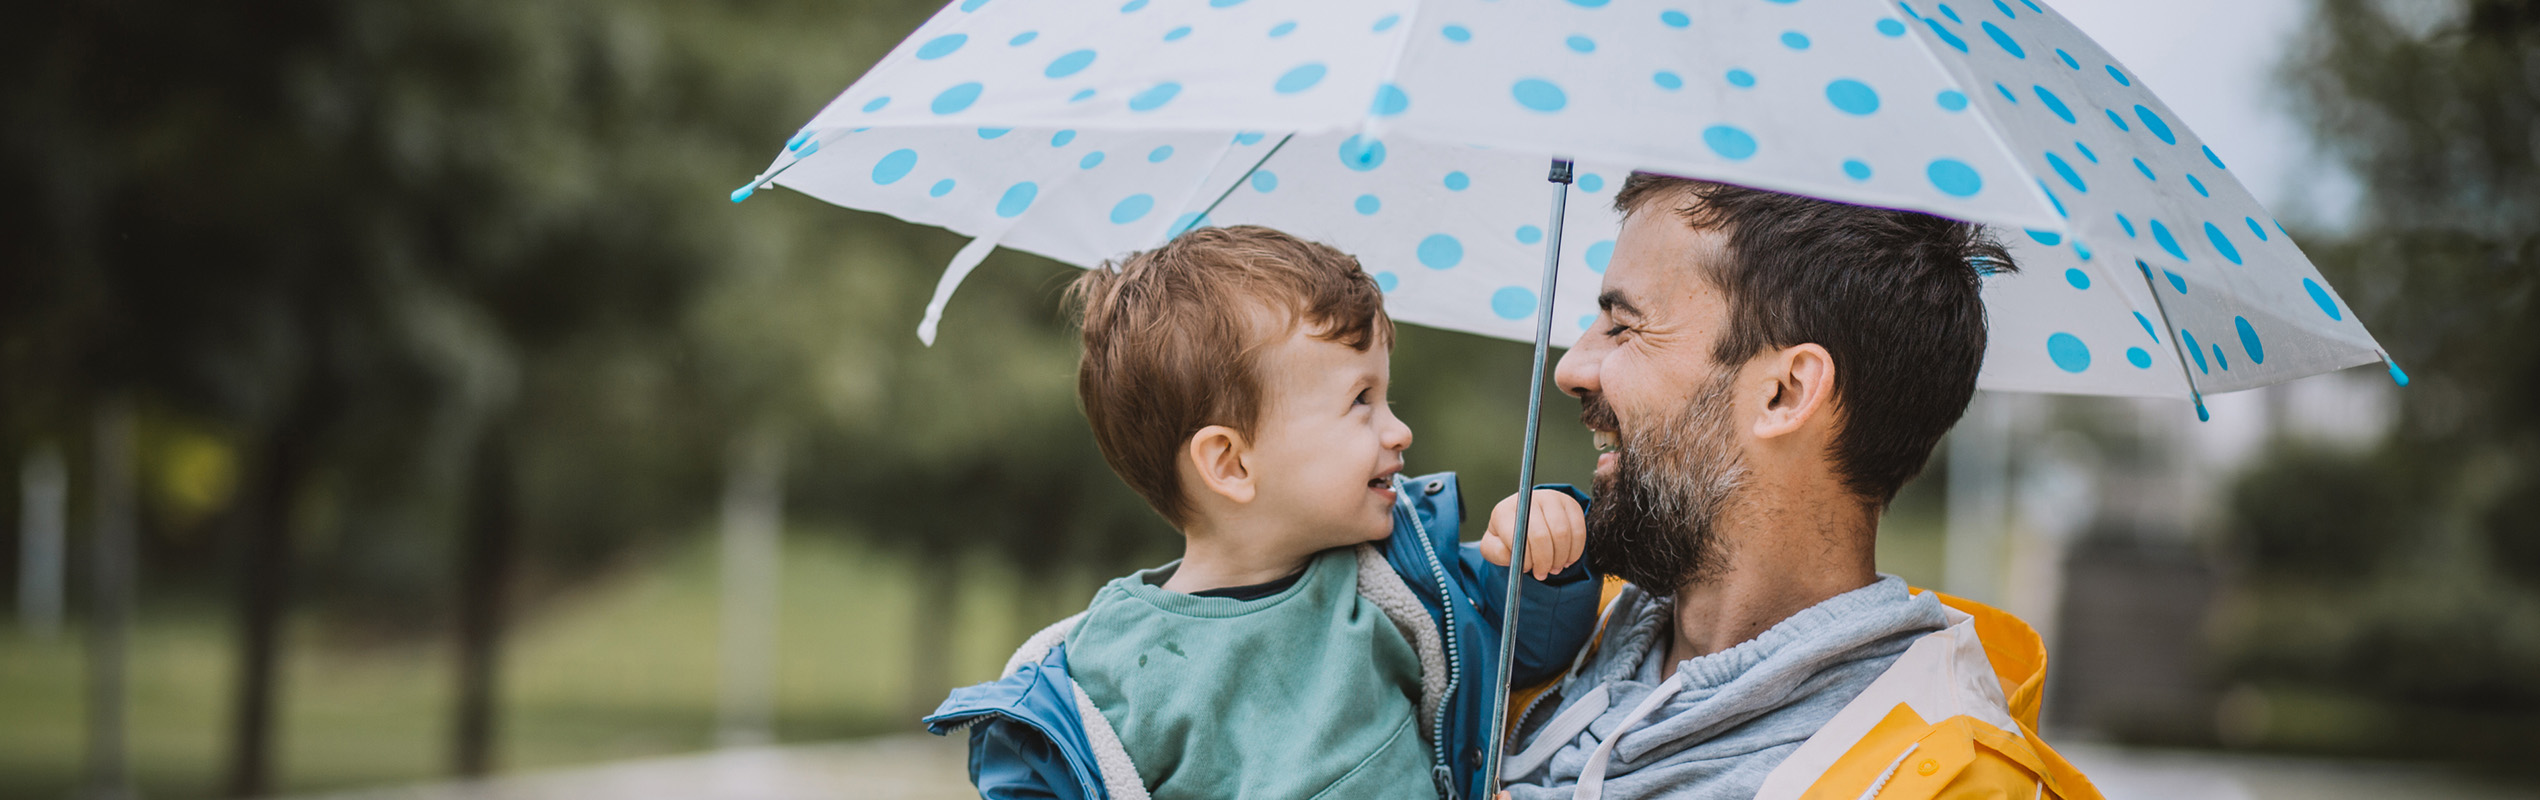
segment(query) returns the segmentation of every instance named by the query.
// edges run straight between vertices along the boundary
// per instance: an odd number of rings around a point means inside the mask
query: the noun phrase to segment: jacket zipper
[[[1420,549],[1429,564],[1440,600],[1444,644],[1449,670],[1444,696],[1440,698],[1438,713],[1432,721],[1433,779],[1442,795],[1450,800],[1460,797],[1452,777],[1450,754],[1446,750],[1446,723],[1453,711],[1452,700],[1461,678],[1460,652],[1456,634],[1456,615],[1447,575],[1416,509],[1408,507],[1408,494],[1401,491],[1406,481],[1396,477],[1397,495],[1404,498],[1404,511],[1420,539]]]

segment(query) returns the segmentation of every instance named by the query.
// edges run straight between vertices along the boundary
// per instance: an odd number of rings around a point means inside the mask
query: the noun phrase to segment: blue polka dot
[[[1546,80],[1530,78],[1517,81],[1512,86],[1512,95],[1519,104],[1534,111],[1550,113],[1562,110],[1567,104],[1566,94],[1557,86]]]
[[[918,160],[918,153],[911,149],[902,148],[891,152],[878,160],[871,173],[871,180],[878,185],[887,185],[899,181],[912,171]]]
[[[1389,14],[1377,20],[1372,27],[1372,31],[1377,32],[1383,32],[1390,29],[1400,21],[1400,14]]]
[[[988,0],[964,0],[960,6],[960,10],[966,13],[974,11],[985,4]]]
[[[2086,159],[2095,164],[2099,162],[2099,160],[2093,151],[2083,143],[2075,140],[2074,144],[2077,151],[2084,155]]]
[[[2024,231],[2029,238],[2042,245],[2049,246],[2055,246],[2061,243],[2063,234],[2053,231],[2028,229]]]
[[[867,102],[860,110],[868,113],[880,110],[889,104],[891,98],[887,96],[879,97]]]
[[[2184,176],[2193,189],[2201,196],[2206,197],[2210,197],[2210,193],[2200,180],[2190,172]]]
[[[1565,41],[1566,46],[1576,52],[1581,53],[1591,53],[1595,51],[1596,45],[1594,41],[1588,37],[1581,35],[1571,35]]]
[[[1171,235],[1176,236],[1198,227],[1204,227],[1212,223],[1198,212],[1188,212],[1178,216],[1174,221],[1171,227]]]
[[[2001,0],[1994,0],[1993,4],[2002,12],[2004,16],[2016,19],[2016,14]]]
[[[1495,291],[1491,300],[1493,312],[1502,319],[1517,320],[1530,316],[1537,310],[1536,294],[1531,290],[1517,286],[1506,286]]]
[[[2237,248],[2228,238],[2222,230],[2211,222],[2206,222],[2203,227],[2211,243],[2220,254],[2227,260],[2236,265],[2243,264],[2243,259]]]
[[[1969,52],[1969,47],[1966,42],[1951,31],[1944,27],[1935,20],[1924,18],[1924,22],[1933,33],[1946,44],[1963,53]]]
[[[1657,86],[1671,91],[1682,88],[1683,84],[1682,77],[1671,71],[1659,70],[1653,76],[1653,81]]]
[[[2002,50],[2016,58],[2025,59],[2025,52],[2019,44],[2004,31],[1990,21],[1984,21],[1980,26],[1987,34]]]
[[[1247,146],[1255,144],[1263,140],[1266,134],[1258,132],[1243,132],[1235,135],[1233,140],[1236,144]]]
[[[2077,60],[2067,52],[2059,48],[2055,51],[2060,60],[2064,62],[2070,69],[2079,70],[2080,66]]]
[[[1138,193],[1123,199],[1111,210],[1109,217],[1114,224],[1125,224],[1141,218],[1152,210],[1155,200],[1150,194]]]
[[[1878,32],[1889,37],[1902,37],[1906,32],[1906,28],[1902,22],[1894,19],[1883,18],[1878,20],[1875,26]]]
[[[1177,41],[1188,36],[1192,31],[1191,26],[1180,26],[1169,31],[1164,35],[1163,40],[1168,42]]]
[[[1441,30],[1441,34],[1449,40],[1460,43],[1467,42],[1471,39],[1471,32],[1466,28],[1460,25],[1446,25]]]
[[[1940,3],[1936,5],[1945,17],[1946,16],[1951,22],[1963,24],[1963,20],[1953,8],[1946,3]]]
[[[1339,145],[1337,154],[1342,164],[1355,171],[1363,172],[1372,170],[1382,165],[1386,157],[1386,147],[1380,140],[1364,139],[1363,135],[1353,135]]]
[[[2270,241],[2270,236],[2266,232],[2264,228],[2251,217],[2244,217],[2244,221],[2246,225],[2261,242]]]
[[[1175,151],[1171,145],[1164,145],[1153,149],[1147,156],[1147,160],[1151,163],[1159,163],[1170,158]]]
[[[1524,225],[1515,230],[1515,237],[1520,243],[1530,245],[1539,243],[1543,238],[1543,230],[1536,225]]]
[[[2056,153],[2047,152],[2045,158],[2051,168],[2069,185],[2077,191],[2087,193],[2088,189],[2086,185],[2073,167]]]
[[[954,33],[937,37],[924,44],[914,53],[919,60],[934,60],[949,55],[958,50],[965,44],[968,38],[966,34]]]
[[[1096,92],[1095,90],[1088,88],[1079,91],[1070,96],[1068,102],[1080,102],[1095,96]]]
[[[1120,7],[1121,13],[1133,13],[1142,9],[1149,4],[1149,0],[1131,0]]]
[[[1843,161],[1841,167],[1844,173],[1850,178],[1857,181],[1867,180],[1873,175],[1873,169],[1866,163],[1856,159]]]
[[[2148,223],[2156,242],[2160,245],[2162,249],[2181,261],[2187,261],[2187,256],[2164,224],[2157,219],[2150,219]]]
[[[1079,163],[1080,169],[1090,169],[1102,163],[1105,158],[1105,154],[1100,151],[1092,151],[1081,158]]]
[[[2217,170],[2227,170],[2224,164],[2209,146],[2200,146],[2206,159],[2214,165]]]
[[[1931,162],[1927,168],[1927,177],[1933,185],[1943,193],[1958,197],[1969,197],[1978,193],[1982,185],[1981,177],[1974,168],[1959,160],[1943,158]]]
[[[1715,125],[1703,130],[1703,141],[1715,154],[1732,161],[1741,161],[1753,156],[1759,145],[1752,135],[1737,127],[1725,125]]]
[[[2135,106],[2136,117],[2143,123],[2147,130],[2152,133],[2166,144],[2176,144],[2176,138],[2173,132],[2162,118],[2147,107],[2139,104]]]
[[[2060,197],[2053,192],[2051,188],[2042,180],[2037,180],[2036,184],[2049,200],[2053,208],[2060,217],[2069,218],[2068,212],[2060,201]]]
[[[1244,2],[1244,0],[1209,0],[1209,5],[1213,8],[1226,8],[1234,6]]]
[[[1009,39],[1009,46],[1021,46],[1035,40],[1038,35],[1036,31],[1025,31]]]
[[[2000,94],[2009,102],[2015,105],[2019,103],[2018,97],[2010,91],[2007,87],[2000,83],[1995,83],[1995,87]]]
[[[1576,326],[1583,330],[1592,326],[1595,322],[1597,318],[1597,314],[1587,314],[1579,318]]]
[[[1825,91],[1826,99],[1839,110],[1852,115],[1867,115],[1875,112],[1879,106],[1878,94],[1868,85],[1860,81],[1846,78],[1830,82]]]
[[[1298,66],[1284,73],[1274,84],[1274,90],[1283,94],[1291,94],[1303,91],[1317,85],[1326,74],[1327,70],[1323,64],[1316,62]]]
[[[2137,158],[2132,161],[2143,176],[2150,181],[2157,181],[2156,177],[2150,168],[2141,159]]]
[[[1416,248],[1417,260],[1426,267],[1439,270],[1452,268],[1460,264],[1463,257],[1463,249],[1460,243],[1455,237],[1445,234],[1432,234],[1423,239]]]
[[[1391,271],[1377,272],[1374,277],[1379,287],[1381,292],[1389,293],[1395,290],[1399,284],[1399,278]]]
[[[1004,192],[995,208],[995,213],[1002,218],[1012,218],[1018,216],[1030,207],[1037,195],[1038,189],[1036,182],[1025,181],[1014,184]]]
[[[1680,28],[1687,28],[1690,24],[1690,17],[1683,12],[1676,10],[1669,10],[1661,13],[1660,18],[1661,22],[1669,27]]]
[[[1615,248],[1615,242],[1611,240],[1600,240],[1590,245],[1584,252],[1585,260],[1592,271],[1598,273],[1603,273],[1607,268]]]
[[[1249,179],[1250,186],[1258,192],[1265,193],[1273,191],[1278,187],[1279,182],[1275,173],[1265,170],[1255,171]]]
[[[1442,182],[1445,187],[1453,191],[1462,191],[1469,187],[1470,179],[1468,175],[1460,171],[1452,171],[1444,176]]]
[[[2201,373],[2211,374],[2204,352],[2193,334],[2185,329],[2180,329],[2178,333],[2181,340]]]
[[[1780,42],[1785,46],[1794,50],[1806,50],[1812,45],[1808,36],[1796,31],[1784,32],[1780,37]]]
[[[2146,316],[2140,312],[2133,312],[2133,316],[2138,322],[2151,340],[2156,344],[2161,343],[2157,331]]]
[[[2087,347],[2079,338],[2069,333],[2058,332],[2051,335],[2047,342],[2047,350],[2050,358],[2057,367],[2069,373],[2079,373],[2085,371],[2090,365],[2091,357]]]
[[[2187,291],[2187,286],[2183,278],[2174,272],[2164,270],[2164,276],[2175,292],[2184,295]]]
[[[1074,129],[1065,129],[1054,133],[1049,144],[1054,147],[1065,147],[1078,135]]]
[[[1741,69],[1731,69],[1725,75],[1725,79],[1734,86],[1741,88],[1750,88],[1756,85],[1756,79],[1751,72]]]
[[[977,100],[983,90],[982,84],[978,82],[966,82],[947,89],[934,98],[930,106],[933,113],[940,115],[952,114],[967,109]]]
[[[2311,278],[2304,278],[2302,282],[2305,290],[2318,308],[2333,321],[2342,321],[2343,315],[2335,300],[2321,285]]]
[[[2087,290],[2090,286],[2091,281],[2087,273],[2077,268],[2068,268],[2065,272],[2064,277],[2073,288],[2080,290]]]
[[[1394,84],[1388,83],[1379,86],[1369,110],[1371,114],[1381,117],[1398,115],[1406,111],[1410,103],[1407,94]]]
[[[1956,90],[1944,90],[1937,95],[1937,102],[1940,107],[1947,111],[1955,112],[1964,110],[1969,105],[1969,100],[1966,95]]]
[[[2139,369],[2148,369],[2152,363],[2152,358],[2149,352],[2143,348],[2139,347],[2128,347],[2126,351],[2126,357],[2129,363]]]
[[[928,193],[932,197],[942,197],[951,192],[956,185],[954,179],[942,179],[933,184]]]
[[[2033,92],[2050,111],[2069,124],[2077,124],[2077,118],[2073,113],[2058,96],[2042,86],[2033,86]]]
[[[977,130],[977,135],[982,139],[993,140],[1009,133],[1012,129],[1004,128],[981,128]]]
[[[2131,80],[2113,65],[2106,66],[2107,73],[2117,82],[2123,86],[2131,86]]]
[[[2122,132],[2131,130],[2128,125],[2113,109],[2103,109],[2103,111],[2114,126]]]
[[[2218,343],[2211,346],[2213,356],[2216,364],[2227,372],[2230,368],[2229,363]]]
[[[2235,316],[2235,324],[2244,352],[2252,364],[2263,364],[2265,356],[2263,343],[2250,322],[2244,317]]]
[[[1353,205],[1356,212],[1362,215],[1372,215],[1378,213],[1381,209],[1381,200],[1372,194],[1362,194],[1355,199]]]
[[[1287,35],[1296,29],[1297,23],[1293,21],[1285,21],[1274,26],[1269,30],[1267,35],[1272,38],[1278,38]]]
[[[1178,82],[1164,82],[1133,95],[1127,105],[1133,111],[1141,112],[1154,110],[1166,104],[1177,96],[1182,87]]]
[[[2080,239],[2075,239],[2073,243],[2073,247],[2078,258],[2085,263],[2093,259],[2093,253]]]
[[[1051,78],[1063,78],[1079,73],[1091,65],[1097,58],[1096,50],[1080,49],[1060,56],[1050,62],[1044,69],[1045,76]]]

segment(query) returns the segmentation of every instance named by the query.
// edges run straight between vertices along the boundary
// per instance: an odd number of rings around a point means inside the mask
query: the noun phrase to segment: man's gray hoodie
[[[1616,599],[1605,638],[1583,666],[1525,716],[1508,763],[1512,800],[1572,798],[1582,782],[1600,785],[1604,798],[1751,798],[1777,765],[1882,674],[1917,638],[1945,627],[1945,610],[1932,593],[1910,594],[1902,578],[1883,575],[1877,582],[1804,609],[1748,641],[1726,650],[1680,662],[1673,680],[1659,678],[1674,628],[1672,600],[1629,587]],[[1600,757],[1598,750],[1622,726],[1623,739]],[[1666,695],[1653,707],[1642,708],[1655,690]]]

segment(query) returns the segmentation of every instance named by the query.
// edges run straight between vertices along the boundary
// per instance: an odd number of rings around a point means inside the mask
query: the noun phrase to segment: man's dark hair
[[[1711,354],[1719,364],[1739,364],[1765,349],[1813,342],[1826,348],[1837,368],[1832,397],[1840,413],[1831,455],[1836,472],[1851,491],[1883,508],[1921,469],[1942,436],[1961,417],[1971,397],[1987,343],[1987,320],[1980,292],[1982,276],[2017,269],[2005,248],[1977,225],[1916,212],[1866,207],[1707,181],[1634,172],[1618,191],[1615,207],[1627,216],[1662,201],[1689,226],[1726,233],[1726,257],[1705,276],[1725,295],[1731,319]]]

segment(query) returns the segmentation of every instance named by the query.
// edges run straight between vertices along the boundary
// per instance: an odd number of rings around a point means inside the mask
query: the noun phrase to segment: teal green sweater
[[[1098,593],[1067,643],[1072,675],[1114,729],[1155,800],[1292,800],[1311,797],[1435,799],[1428,753],[1417,718],[1421,690],[1420,664],[1412,646],[1378,607],[1357,593],[1356,554],[1348,547],[1319,553],[1295,585],[1275,595],[1249,601],[1175,593],[1158,587],[1179,562],[1114,580]]]

